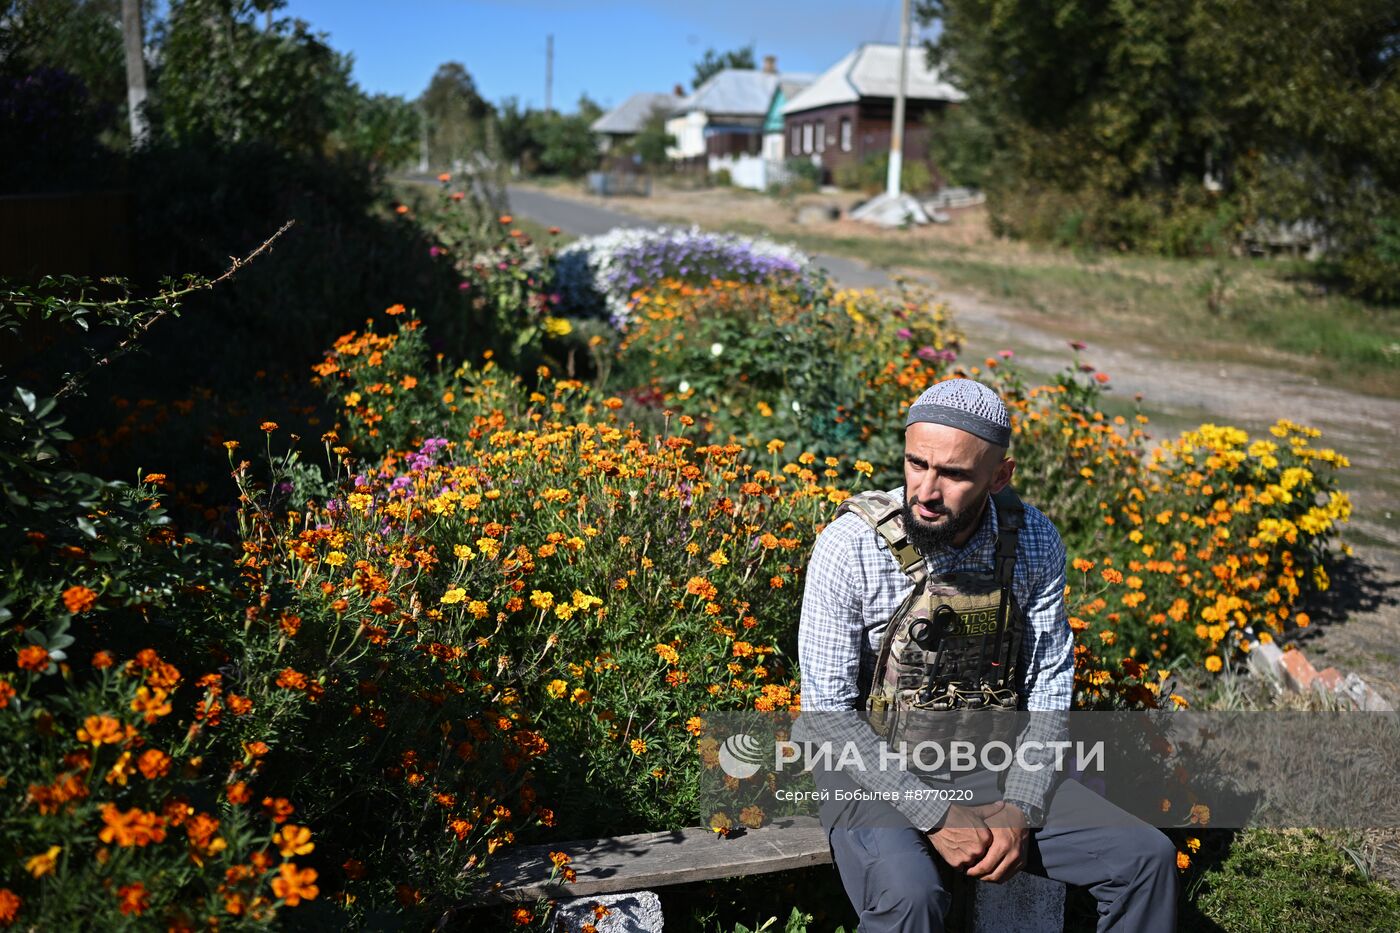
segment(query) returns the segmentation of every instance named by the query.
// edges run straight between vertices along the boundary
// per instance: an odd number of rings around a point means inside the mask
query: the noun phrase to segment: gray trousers
[[[1042,827],[1029,832],[1025,871],[1088,889],[1098,901],[1098,930],[1125,933],[1171,933],[1176,930],[1179,880],[1176,865],[1176,849],[1164,833],[1128,815],[1074,780],[1066,780],[1056,787]],[[893,809],[884,804],[863,803],[842,813],[823,813],[832,853],[847,895],[860,916],[860,933],[935,933],[942,930],[952,899],[940,876],[940,860],[925,834],[906,823],[901,827],[890,825]],[[873,806],[889,810],[874,817],[853,811]]]

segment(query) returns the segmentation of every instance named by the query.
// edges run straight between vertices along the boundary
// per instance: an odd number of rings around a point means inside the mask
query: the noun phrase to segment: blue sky
[[[466,66],[484,97],[496,103],[511,95],[536,108],[544,103],[546,35],[554,34],[554,108],[570,111],[582,92],[608,107],[639,91],[669,91],[678,82],[689,86],[694,64],[710,46],[722,51],[753,43],[759,62],[766,53],[777,56],[779,70],[820,73],[862,41],[898,41],[901,0],[522,0],[396,0],[392,3],[363,0],[290,0],[281,15],[305,19],[318,31],[328,33],[331,46],[354,56],[354,78],[365,90],[414,97],[422,91],[439,63],[455,60]]]

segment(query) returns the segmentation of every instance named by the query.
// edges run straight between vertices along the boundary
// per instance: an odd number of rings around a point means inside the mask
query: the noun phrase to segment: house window
[[[823,120],[816,125],[816,151],[819,153],[824,152],[825,146],[825,124]]]
[[[791,137],[790,150],[792,154],[798,154],[800,151],[800,127],[794,123],[791,129]]]
[[[804,124],[802,130],[802,151],[810,154],[813,150],[813,124],[809,122]]]
[[[848,118],[843,118],[840,122],[840,147],[842,151],[850,152],[852,146],[852,121]]]

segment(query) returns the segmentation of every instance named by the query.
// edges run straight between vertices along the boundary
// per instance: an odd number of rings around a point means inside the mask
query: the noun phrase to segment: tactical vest
[[[865,705],[871,727],[893,745],[902,740],[917,741],[919,711],[991,709],[1016,710],[1016,679],[1023,618],[1012,589],[1018,537],[1024,522],[1024,506],[1009,485],[992,497],[997,516],[998,530],[993,571],[929,574],[922,554],[912,545],[904,529],[902,501],[886,492],[864,492],[842,503],[836,515],[850,512],[859,516],[880,534],[915,588],[891,617],[882,638]]]

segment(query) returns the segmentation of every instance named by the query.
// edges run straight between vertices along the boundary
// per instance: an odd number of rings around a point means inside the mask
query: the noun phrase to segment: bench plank
[[[477,893],[482,901],[529,902],[541,898],[577,897],[642,890],[677,884],[829,864],[831,859],[825,831],[814,817],[792,817],[725,839],[702,827],[551,845],[529,846],[510,851],[488,863],[486,884]],[[558,877],[549,882],[551,851],[563,852],[571,857],[577,880],[570,885]]]

